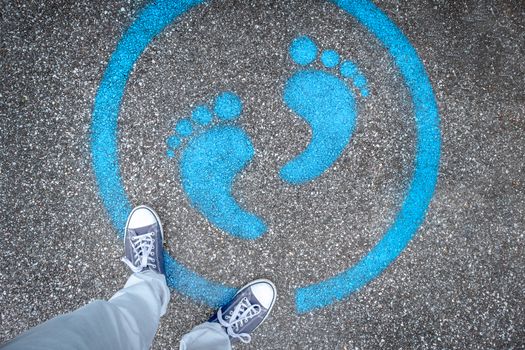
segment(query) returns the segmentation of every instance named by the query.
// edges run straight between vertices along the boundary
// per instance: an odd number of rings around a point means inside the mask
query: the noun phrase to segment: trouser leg
[[[78,349],[82,350],[95,349],[133,349],[142,350],[150,347],[157,329],[160,318],[166,311],[170,295],[164,276],[151,271],[131,275],[123,289],[119,291],[108,301],[97,300],[73,312],[56,317],[22,334],[5,345],[5,350],[20,349],[34,350],[39,349]]]
[[[183,336],[180,342],[180,350],[231,350],[231,345],[230,340],[228,335],[222,327],[218,323],[212,322],[206,322],[195,327],[188,333]]]

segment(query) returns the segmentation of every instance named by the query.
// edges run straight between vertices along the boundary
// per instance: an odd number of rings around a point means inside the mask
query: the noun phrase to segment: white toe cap
[[[157,223],[157,219],[151,210],[146,207],[142,206],[134,209],[129,220],[128,228],[133,229],[148,226]]]
[[[253,294],[257,299],[259,301],[260,305],[267,309],[270,309],[274,301],[275,297],[275,290],[273,286],[269,283],[264,281],[261,281],[251,286],[251,290]]]

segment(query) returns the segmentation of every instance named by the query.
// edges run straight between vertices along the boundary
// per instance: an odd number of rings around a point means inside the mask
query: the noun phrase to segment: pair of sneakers
[[[276,300],[276,288],[271,281],[264,279],[259,279],[251,282],[239,290],[230,302],[218,309],[208,322],[218,322],[229,336],[232,343],[239,341],[246,343],[250,342],[252,333],[268,316]],[[140,206],[133,209],[129,216],[126,224],[124,240],[125,244],[125,257],[121,260],[135,273],[140,273],[146,271],[153,271],[160,274],[165,274],[163,244],[163,231],[160,219],[154,210],[146,206]]]

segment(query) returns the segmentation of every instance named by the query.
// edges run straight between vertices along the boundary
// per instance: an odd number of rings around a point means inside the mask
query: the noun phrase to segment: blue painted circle
[[[242,103],[239,97],[235,94],[231,92],[222,92],[215,100],[214,111],[219,118],[223,120],[233,120],[240,116],[242,109]]]
[[[417,138],[414,172],[408,190],[395,220],[379,242],[357,264],[326,280],[296,289],[296,309],[301,313],[329,305],[335,301],[343,299],[375,278],[394,261],[410,241],[423,221],[435,188],[439,165],[441,141],[438,110],[431,85],[422,63],[406,37],[386,15],[369,0],[333,0],[332,2],[351,15],[379,40],[392,57],[404,80],[412,98]],[[121,237],[132,206],[125,192],[120,172],[117,144],[117,121],[124,90],[134,64],[152,40],[157,35],[178,17],[203,0],[190,1],[157,0],[144,8],[122,37],[111,57],[101,82],[94,102],[91,141],[92,161],[101,199]],[[194,299],[212,306],[221,305],[230,299],[237,289],[209,280],[190,270],[165,252],[166,276],[169,286]]]
[[[322,52],[321,57],[321,61],[325,67],[329,68],[333,68],[336,67],[340,60],[340,56],[339,55],[336,51],[332,50],[326,50]]]
[[[289,53],[291,57],[297,64],[302,65],[308,65],[316,59],[317,53],[317,47],[313,40],[306,36],[301,36],[294,39],[290,45],[289,49]]]

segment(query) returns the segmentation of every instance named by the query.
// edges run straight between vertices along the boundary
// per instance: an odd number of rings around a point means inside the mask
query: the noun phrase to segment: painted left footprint
[[[255,239],[267,232],[267,226],[261,218],[243,209],[232,194],[232,187],[236,177],[248,164],[254,156],[254,147],[249,137],[243,129],[231,123],[240,117],[242,110],[242,103],[239,97],[231,92],[222,92],[214,101],[213,111],[205,105],[200,105],[194,108],[190,118],[186,118],[179,120],[175,127],[175,133],[166,140],[168,148],[167,155],[171,158],[176,157],[176,150],[180,148],[179,165],[181,182],[183,189],[193,205],[215,226],[234,236],[245,239]]]
[[[368,95],[367,80],[353,62],[348,60],[341,63],[338,53],[332,50],[324,50],[319,57],[324,69],[318,69],[311,68],[298,70],[287,80],[284,90],[283,98],[286,105],[298,116],[305,120],[312,130],[312,137],[306,149],[282,167],[279,173],[282,179],[293,184],[301,184],[312,180],[319,176],[330,167],[338,159],[349,142],[354,128],[356,117],[355,99],[353,90],[358,91],[363,98]],[[318,49],[313,40],[306,36],[299,36],[292,41],[289,50],[290,56],[295,63],[301,66],[307,66],[314,62],[318,54]],[[334,72],[328,71],[339,66],[340,77]],[[344,78],[350,79],[353,83],[353,87],[349,87]]]

